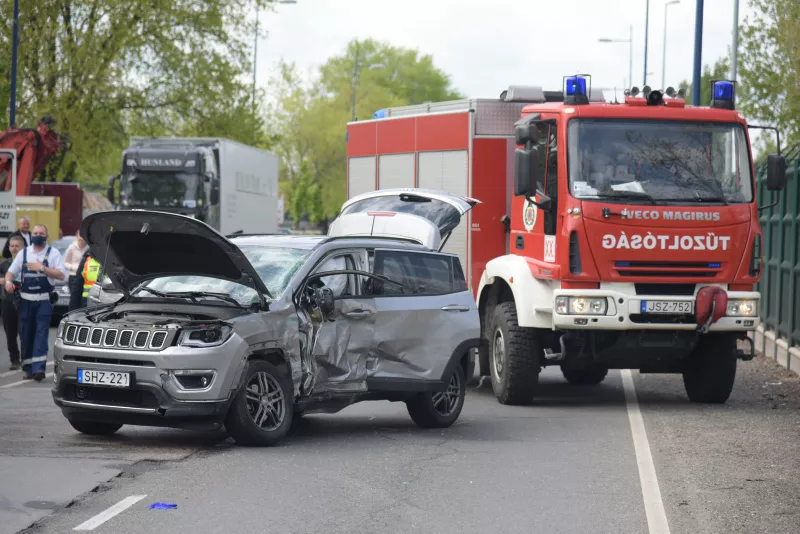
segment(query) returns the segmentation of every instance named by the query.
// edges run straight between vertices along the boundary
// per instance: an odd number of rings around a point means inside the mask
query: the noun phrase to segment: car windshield
[[[240,247],[263,281],[273,298],[278,298],[287,287],[290,280],[302,265],[311,250],[296,248],[248,245]],[[218,293],[228,295],[244,306],[257,302],[258,294],[254,289],[235,282],[210,277],[191,275],[182,275],[157,278],[144,283],[140,288],[144,287],[162,293],[205,292]],[[147,291],[137,290],[137,297],[149,297]]]
[[[750,161],[743,127],[737,124],[665,121],[603,119],[572,119],[569,124],[569,184],[571,195],[581,199],[622,199],[626,202],[636,197],[647,202],[669,201],[681,203],[704,202],[745,203],[753,200]]]
[[[201,182],[199,174],[180,172],[139,172],[123,175],[120,186],[120,197],[122,205],[130,207],[139,206],[186,207],[195,209],[198,205],[198,194]]]

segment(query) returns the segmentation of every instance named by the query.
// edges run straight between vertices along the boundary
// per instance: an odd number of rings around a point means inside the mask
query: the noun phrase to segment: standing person
[[[68,312],[81,307],[81,299],[83,287],[83,281],[78,268],[82,266],[82,260],[83,256],[88,250],[88,245],[80,235],[80,231],[78,231],[74,242],[70,244],[65,253],[64,258],[64,265],[68,272],[68,285],[70,292],[70,299]]]
[[[22,334],[22,365],[25,379],[34,379],[41,382],[45,377],[45,371],[49,342],[49,329],[53,308],[51,297],[56,280],[64,280],[66,275],[62,257],[59,251],[47,244],[48,231],[44,225],[38,224],[32,229],[31,246],[24,248],[13,261],[5,277],[5,289],[9,292],[16,290],[13,283],[14,277],[21,277],[20,302],[20,322]]]
[[[20,369],[20,351],[18,342],[19,332],[19,314],[14,299],[14,293],[5,291],[1,304],[3,327],[5,332],[10,360],[11,364],[9,369],[12,371]],[[25,248],[25,241],[23,237],[18,235],[9,238],[9,250],[14,258],[17,256],[18,252]],[[4,259],[0,264],[0,276],[5,277],[12,262],[12,259]]]
[[[88,294],[92,287],[97,281],[100,275],[101,269],[100,263],[96,261],[88,247],[83,256],[78,269],[82,291],[81,296],[81,307],[88,307]]]
[[[3,258],[10,259],[12,256],[9,249],[10,238],[16,236],[21,236],[25,242],[25,246],[29,246],[31,243],[30,224],[30,220],[27,216],[23,216],[18,221],[18,230],[11,234],[4,246],[2,254]]]

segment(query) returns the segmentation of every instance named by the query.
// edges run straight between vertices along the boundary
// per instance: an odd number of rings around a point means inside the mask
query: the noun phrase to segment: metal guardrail
[[[799,254],[800,188],[800,144],[791,147],[785,154],[787,161],[787,185],[777,205],[760,212],[759,217],[763,235],[762,245],[763,251],[762,277],[756,289],[761,292],[761,314],[764,329],[773,331],[776,339],[783,338],[788,344],[790,348],[800,346],[800,258]],[[769,192],[766,187],[766,162],[756,166],[758,200],[762,205],[774,202],[774,193]],[[778,343],[771,343],[772,354],[765,354],[766,357],[777,358]],[[766,336],[762,336],[760,350],[763,354],[766,348]]]

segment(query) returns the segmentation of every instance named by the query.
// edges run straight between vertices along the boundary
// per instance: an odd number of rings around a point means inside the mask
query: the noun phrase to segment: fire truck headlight
[[[605,315],[607,311],[607,300],[604,298],[578,297],[574,297],[558,296],[555,301],[555,310],[558,315]]]
[[[756,300],[730,300],[728,303],[727,315],[737,317],[752,317],[757,315],[758,303]]]

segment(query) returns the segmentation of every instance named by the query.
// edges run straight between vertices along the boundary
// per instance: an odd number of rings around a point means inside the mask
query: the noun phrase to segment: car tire
[[[226,429],[238,446],[271,446],[283,439],[290,429],[294,415],[293,389],[287,376],[270,363],[258,360],[250,361],[244,375],[243,383],[236,394],[227,414],[225,422]]]
[[[461,365],[457,365],[454,371],[449,377],[447,389],[442,392],[426,392],[415,395],[413,399],[406,401],[407,410],[411,418],[421,428],[443,428],[451,426],[458,418],[462,410],[466,393],[466,381],[464,371]]]
[[[536,392],[540,370],[539,355],[541,351],[536,330],[532,328],[523,328],[518,325],[516,307],[513,302],[503,302],[495,308],[490,322],[489,363],[493,391],[499,402],[506,405],[525,405],[531,402]]]
[[[81,433],[89,435],[107,436],[115,433],[123,426],[122,424],[108,423],[81,420],[69,419],[68,420],[71,426],[76,430]]]
[[[736,342],[736,335],[726,334],[704,334],[700,339],[696,347],[684,363],[683,378],[685,389],[690,401],[698,403],[722,404],[727,401],[732,391],[735,380],[737,363]]]
[[[568,383],[572,385],[596,385],[601,383],[607,377],[608,369],[604,367],[595,365],[582,368],[572,368],[561,365],[562,374]]]

